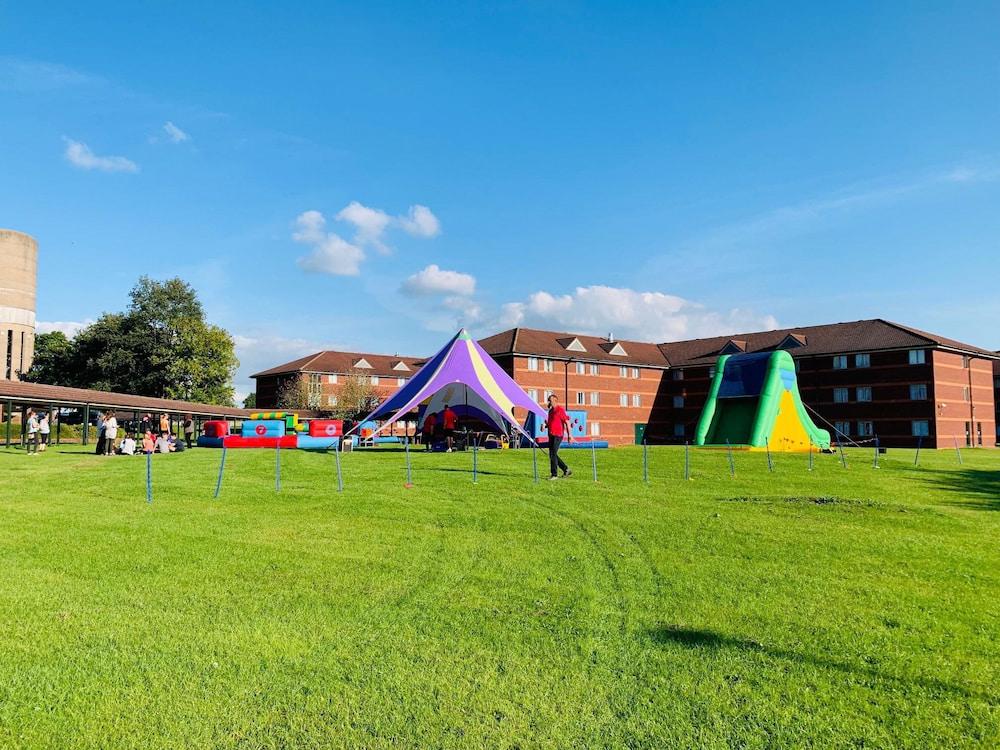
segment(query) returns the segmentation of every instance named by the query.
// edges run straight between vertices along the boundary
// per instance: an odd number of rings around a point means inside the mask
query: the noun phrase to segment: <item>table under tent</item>
[[[447,404],[459,418],[460,431],[457,437],[460,443],[485,447],[499,447],[508,433],[513,432],[532,440],[514,416],[514,409],[519,408],[544,419],[545,412],[482,348],[463,328],[410,379],[361,422],[382,422],[375,430],[374,437],[389,428],[393,423],[418,409],[418,425],[422,425],[426,414],[442,412]]]

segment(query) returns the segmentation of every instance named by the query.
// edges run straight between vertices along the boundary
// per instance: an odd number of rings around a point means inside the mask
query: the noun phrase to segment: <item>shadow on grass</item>
[[[651,630],[649,635],[654,642],[661,645],[678,645],[688,648],[720,651],[725,649],[762,654],[772,658],[793,661],[823,669],[834,670],[848,675],[866,677],[872,680],[889,682],[901,686],[914,686],[933,691],[941,691],[976,699],[995,705],[1000,701],[1000,696],[969,689],[963,686],[934,678],[912,677],[901,677],[887,674],[869,666],[854,665],[830,659],[778,648],[769,647],[753,640],[728,637],[717,632],[674,625],[662,625]]]
[[[1000,510],[1000,470],[967,468],[956,470],[923,470],[920,480],[936,489],[955,496],[954,504],[985,510]]]

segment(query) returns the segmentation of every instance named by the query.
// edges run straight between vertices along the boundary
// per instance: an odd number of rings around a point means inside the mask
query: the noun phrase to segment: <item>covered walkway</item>
[[[3,408],[3,434],[6,447],[21,443],[26,410],[31,408],[52,413],[52,442],[60,442],[60,425],[66,410],[78,410],[80,424],[90,425],[92,412],[110,409],[121,415],[130,415],[136,422],[142,414],[168,414],[175,435],[180,422],[188,414],[195,420],[196,433],[200,435],[202,422],[209,419],[220,419],[233,422],[247,418],[250,412],[245,409],[119,393],[14,381],[0,380],[0,404]],[[20,413],[20,424],[15,436],[13,418],[16,411]],[[88,429],[82,429],[82,441],[85,446],[89,441]]]

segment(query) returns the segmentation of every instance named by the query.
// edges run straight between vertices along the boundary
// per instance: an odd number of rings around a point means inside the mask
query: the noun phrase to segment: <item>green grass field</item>
[[[64,748],[255,747],[663,748],[668,747],[997,747],[1000,737],[1000,451],[989,451],[925,452],[914,469],[912,451],[890,451],[874,470],[871,452],[849,451],[846,471],[834,456],[821,456],[810,474],[804,456],[777,456],[772,474],[762,454],[738,454],[733,480],[723,452],[692,452],[692,481],[683,481],[683,449],[651,448],[649,486],[642,479],[640,448],[598,452],[599,484],[592,481],[589,452],[566,452],[576,474],[566,481],[532,483],[531,451],[479,453],[479,482],[471,483],[471,454],[413,455],[415,487],[405,490],[404,454],[389,450],[344,455],[344,493],[337,494],[334,456],[282,451],[282,492],[274,492],[274,451],[229,451],[221,497],[212,500],[220,452],[206,449],[153,459],[155,502],[146,504],[144,458],[102,458],[64,446],[36,458],[1,449],[0,550],[0,746]]]

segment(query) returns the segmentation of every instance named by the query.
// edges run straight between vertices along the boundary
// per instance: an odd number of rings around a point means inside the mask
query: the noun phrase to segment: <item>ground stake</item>
[[[407,435],[404,440],[406,463],[406,482],[404,486],[408,489],[413,487],[412,480],[411,465],[409,449],[409,438]]]
[[[214,498],[218,498],[221,490],[221,486],[222,482],[226,456],[226,447],[223,446],[217,482],[214,494]]]
[[[334,452],[336,465],[337,475],[338,492],[343,492],[343,483],[341,467],[340,448],[342,446],[337,446],[337,448]],[[342,436],[341,441],[345,440]]]
[[[147,452],[146,457],[146,491],[147,503],[152,503],[153,499],[152,490],[151,458],[151,454]]]

